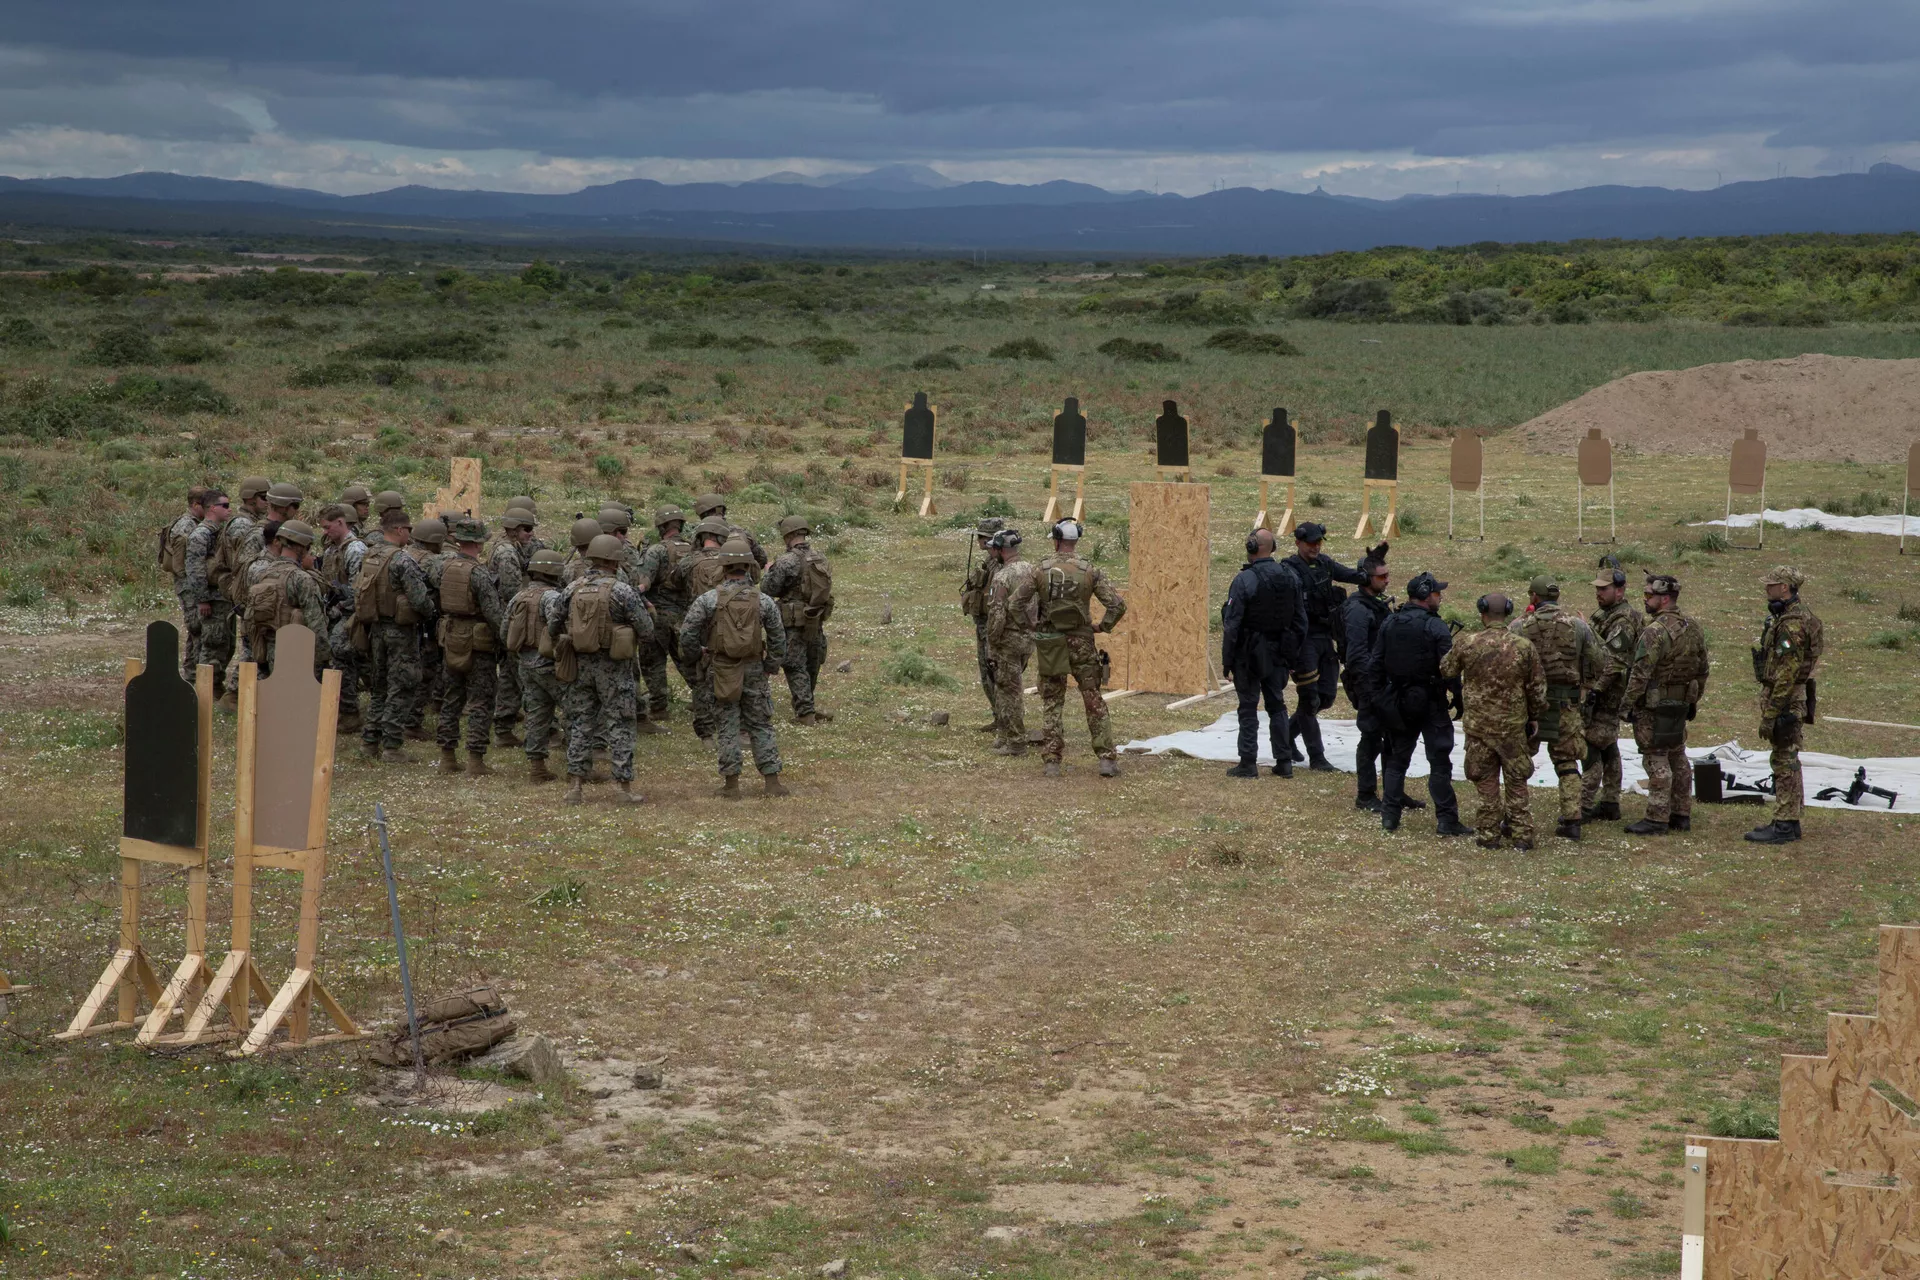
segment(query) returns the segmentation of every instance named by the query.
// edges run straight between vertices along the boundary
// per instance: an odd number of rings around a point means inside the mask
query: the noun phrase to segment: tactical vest
[[[1763,627],[1759,645],[1751,651],[1756,681],[1771,687],[1774,680],[1775,665],[1783,656],[1775,637],[1782,623],[1794,618],[1802,622],[1804,655],[1793,655],[1791,662],[1782,665],[1798,666],[1804,660],[1807,674],[1803,679],[1811,679],[1824,652],[1824,627],[1819,619],[1796,600],[1779,616],[1770,615]]]
[[[241,539],[252,527],[251,521],[242,522],[239,517],[228,520],[217,532],[214,553],[209,559],[207,574],[209,585],[228,601],[236,601],[243,598],[236,593],[236,579],[244,566],[239,562],[243,553],[238,546]]]
[[[834,607],[832,579],[830,565],[822,554],[803,545],[790,552],[800,558],[800,572],[794,585],[778,602],[782,625],[790,630],[819,627],[828,619]]]
[[[995,573],[992,590],[992,599],[1004,609],[1006,616],[1006,630],[1010,633],[1027,636],[1037,627],[1039,614],[1039,601],[1037,591],[1024,608],[1016,609],[1014,604],[1022,583],[1034,578],[1035,568],[1030,562],[1018,560],[1009,562]]]
[[[1310,561],[1297,554],[1288,558],[1287,567],[1301,578],[1305,594],[1305,606],[1310,628],[1317,631],[1330,631],[1333,617],[1346,597],[1345,591],[1334,583],[1329,568],[1323,556]]]
[[[474,570],[480,567],[477,561],[460,556],[447,558],[441,567],[439,598],[442,613],[449,616],[470,618],[479,616],[479,608],[471,583]]]
[[[507,633],[505,644],[508,651],[519,655],[536,649],[543,657],[553,657],[553,647],[551,633],[545,622],[541,606],[545,594],[553,588],[543,583],[536,582],[522,589],[509,604],[507,612]]]
[[[417,624],[420,620],[405,592],[396,588],[391,570],[393,560],[403,549],[391,543],[384,542],[369,550],[354,581],[355,601],[354,621],[364,623],[384,621],[405,625]]]
[[[334,587],[348,587],[352,585],[348,570],[348,551],[354,540],[349,539],[337,545],[328,545],[322,552],[320,567],[322,579],[328,585]]]
[[[1440,660],[1427,623],[1430,614],[1424,609],[1408,603],[1385,619],[1378,634],[1381,674],[1388,683],[1397,689],[1438,685],[1441,681],[1439,666]]]
[[[1269,561],[1249,562],[1245,570],[1253,573],[1256,584],[1255,591],[1245,604],[1242,625],[1248,633],[1276,637],[1286,632],[1294,622],[1295,614],[1288,606],[1289,600],[1288,583],[1279,580],[1277,575],[1291,576],[1291,571]]]
[[[191,530],[184,534],[177,533],[175,525],[169,525],[160,532],[159,565],[178,582],[185,574],[187,548],[191,537]]]
[[[571,639],[573,650],[579,654],[597,654],[612,649],[614,634],[611,605],[615,580],[609,576],[575,586],[569,602],[567,632]]]
[[[1577,698],[1583,679],[1580,657],[1583,640],[1578,622],[1570,615],[1555,609],[1543,614],[1537,611],[1522,619],[1514,630],[1531,643],[1542,664],[1549,702],[1564,704]]]
[[[294,561],[279,557],[276,562],[266,567],[248,591],[244,613],[248,633],[258,642],[276,633],[279,628],[301,619],[301,615],[293,604],[289,581],[302,570]]]
[[[665,565],[649,585],[648,596],[664,602],[684,605],[690,599],[685,592],[676,590],[674,584],[676,572],[680,565],[693,551],[692,543],[680,535],[661,539],[660,545],[664,548]]]
[[[723,584],[716,600],[708,648],[718,657],[737,662],[757,660],[765,655],[765,641],[759,591],[750,583]]]
[[[1698,623],[1689,616],[1674,611],[1650,620],[1648,628],[1663,627],[1671,632],[1671,641],[1665,660],[1651,672],[1646,696],[1648,702],[1697,703],[1702,694],[1710,668],[1710,658],[1704,634]]]
[[[972,565],[963,582],[962,597],[962,609],[965,616],[977,618],[985,616],[987,609],[987,599],[993,573],[991,559],[982,559]]]
[[[1085,562],[1075,557],[1066,559],[1049,558],[1036,569],[1035,582],[1040,614],[1039,625],[1044,629],[1064,635],[1090,632],[1093,626],[1090,609],[1094,569]]]
[[[471,668],[471,655],[475,653],[493,653],[497,647],[490,625],[482,614],[472,584],[473,573],[481,567],[478,561],[459,555],[449,555],[441,562],[439,600],[442,615],[437,625],[437,637],[442,647],[446,664],[452,671],[465,672]]]
[[[694,552],[691,556],[687,572],[688,589],[691,597],[696,599],[719,586],[725,579],[725,565],[720,561],[718,550],[708,549]]]

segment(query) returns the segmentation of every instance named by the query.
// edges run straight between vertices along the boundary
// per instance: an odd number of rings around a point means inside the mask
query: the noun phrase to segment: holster
[[[1659,750],[1670,749],[1684,745],[1686,740],[1689,704],[1685,702],[1662,701],[1650,707],[1651,721],[1649,744],[1651,748]]]

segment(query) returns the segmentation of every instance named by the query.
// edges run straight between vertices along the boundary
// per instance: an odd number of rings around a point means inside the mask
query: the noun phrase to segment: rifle
[[[1887,800],[1889,812],[1893,809],[1898,797],[1896,792],[1870,785],[1867,781],[1865,766],[1857,768],[1853,782],[1847,788],[1831,787],[1820,789],[1815,798],[1819,800],[1842,798],[1849,805],[1860,805],[1865,796],[1870,795]]]

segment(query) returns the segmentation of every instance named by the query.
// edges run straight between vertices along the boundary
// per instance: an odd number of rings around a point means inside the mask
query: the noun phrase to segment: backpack
[[[612,649],[614,627],[611,618],[611,600],[615,581],[611,577],[583,583],[574,589],[569,602],[567,632],[571,639],[573,651],[577,654],[597,654]]]
[[[687,572],[688,591],[691,597],[696,598],[718,587],[725,578],[725,568],[716,551],[708,554],[692,556]]]
[[[517,655],[536,649],[544,657],[552,657],[554,653],[551,634],[544,622],[541,607],[545,594],[552,589],[544,584],[536,583],[525,588],[514,597],[508,606],[506,648]]]
[[[820,626],[831,616],[834,605],[831,569],[825,557],[809,548],[801,548],[798,552],[800,563],[800,573],[794,587],[780,603],[782,625],[791,630]]]
[[[191,530],[184,534],[178,533],[172,524],[160,531],[158,560],[161,567],[177,581],[185,576],[187,548],[191,535]]]
[[[1046,628],[1059,633],[1083,632],[1091,629],[1093,624],[1087,602],[1090,591],[1091,570],[1076,559],[1048,561],[1036,575],[1041,621]]]
[[[758,590],[748,582],[734,587],[722,587],[716,605],[711,629],[710,649],[717,657],[737,663],[763,658],[765,650],[763,621]]]
[[[237,561],[239,553],[234,549],[241,531],[238,527],[241,523],[238,517],[227,521],[217,532],[214,552],[208,562],[207,575],[210,587],[229,601],[235,600],[233,579],[240,567]]]

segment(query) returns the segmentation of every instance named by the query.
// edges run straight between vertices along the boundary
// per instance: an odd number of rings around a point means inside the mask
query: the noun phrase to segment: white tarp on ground
[[[1779,510],[1769,508],[1761,513],[1736,513],[1730,518],[1696,522],[1694,527],[1723,526],[1734,528],[1753,528],[1764,518],[1767,524],[1793,529],[1819,527],[1826,530],[1901,536],[1903,516],[1899,515],[1849,516],[1833,515],[1814,508]],[[1920,511],[1906,517],[1906,536],[1920,537]]]
[[[1920,757],[1856,758],[1803,751],[1801,758],[1807,804],[1826,807],[1854,808],[1841,799],[1815,800],[1815,794],[1826,787],[1848,788],[1860,767],[1866,767],[1868,783],[1898,793],[1894,811],[1920,814]],[[1238,759],[1236,714],[1230,711],[1203,729],[1177,732],[1124,744],[1123,751],[1152,754],[1180,754],[1204,760],[1233,763]],[[1697,746],[1688,752],[1696,762],[1712,754],[1735,781],[1751,784],[1769,779],[1768,752],[1745,750],[1736,741],[1709,748]],[[1320,720],[1328,759],[1344,772],[1354,772],[1359,733],[1353,720]],[[1620,739],[1624,783],[1629,791],[1644,794],[1645,773],[1636,744],[1629,738]],[[1531,786],[1553,788],[1558,783],[1544,746],[1537,755]],[[1266,714],[1260,713],[1260,764],[1271,765]],[[1423,749],[1416,748],[1408,776],[1423,778],[1429,773]],[[1460,773],[1461,745],[1456,727],[1455,785],[1469,787]],[[1886,811],[1886,800],[1868,795],[1858,808]]]

